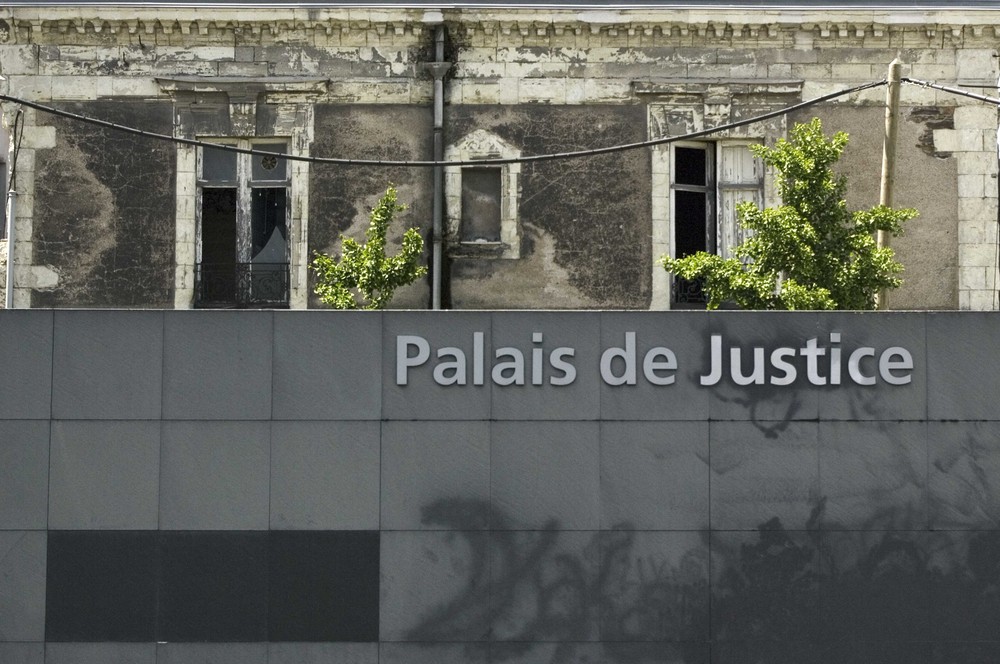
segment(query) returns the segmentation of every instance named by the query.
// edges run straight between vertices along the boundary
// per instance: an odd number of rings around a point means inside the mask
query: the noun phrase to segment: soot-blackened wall
[[[995,315],[987,314],[484,312],[197,312],[0,311],[0,346],[11,349],[0,387],[0,661],[41,662],[540,662],[987,662],[999,657],[1000,497],[998,439]],[[711,368],[726,364],[717,382]]]

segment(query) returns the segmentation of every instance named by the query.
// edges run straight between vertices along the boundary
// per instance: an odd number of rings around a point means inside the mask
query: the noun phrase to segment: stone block
[[[960,83],[964,81],[968,82],[975,81],[988,81],[992,83],[997,80],[997,61],[995,49],[958,49],[956,53],[956,77]]]
[[[49,425],[42,421],[0,421],[0,529],[18,530],[43,529],[47,526],[47,489],[49,481]]]
[[[492,506],[491,527],[495,530],[527,528],[534,529],[596,529],[600,526],[599,432],[598,423],[572,422],[495,422],[493,426],[491,454],[491,494]]]
[[[599,588],[600,639],[607,645],[645,644],[650,654],[668,649],[668,643],[679,644],[703,643],[709,640],[709,548],[705,533],[694,531],[681,532],[614,530],[600,533],[599,576],[606,581]],[[674,661],[669,658],[661,660],[654,656],[652,661]],[[644,657],[635,661],[648,661]]]
[[[391,420],[468,420],[489,419],[491,412],[491,395],[494,388],[488,369],[484,368],[483,385],[475,385],[474,365],[476,333],[482,333],[484,353],[492,347],[490,314],[471,312],[458,313],[447,330],[433,324],[435,313],[410,313],[404,316],[386,311],[383,315],[383,329],[381,341],[383,350],[382,361],[386,378],[382,387],[382,417]],[[442,386],[435,382],[434,374],[438,353],[441,348],[459,349],[466,360],[465,385]],[[412,358],[418,357],[417,342],[408,343],[404,337],[422,337],[428,344],[428,360],[406,371],[406,384],[398,384],[397,345],[402,344],[402,351]],[[491,366],[491,358],[485,356],[486,366]]]
[[[268,643],[157,643],[157,664],[267,664],[268,652]]]
[[[981,105],[964,105],[955,109],[954,121],[956,128],[963,129],[980,129],[991,132],[995,134],[997,130],[997,116],[996,109]]]
[[[492,334],[495,363],[493,373],[497,373],[503,362],[512,363],[514,355],[495,356],[501,348],[514,348],[524,359],[523,384],[493,384],[491,418],[507,420],[529,420],[533,419],[556,420],[596,420],[599,416],[600,382],[584,375],[588,368],[597,366],[600,328],[598,318],[579,313],[548,313],[542,320],[536,313],[520,312],[499,312],[492,315]],[[568,380],[566,373],[554,364],[554,353],[560,348],[573,349],[573,355],[560,355],[562,361],[572,364],[580,375],[567,385],[556,381]],[[492,379],[488,374],[485,379],[488,383]]]
[[[533,530],[490,533],[490,637],[493,642],[508,642],[514,644],[560,641],[588,642],[597,641],[600,636],[600,594],[591,590],[598,586],[601,573],[610,571],[602,567],[601,533],[596,531]]]
[[[490,634],[490,570],[488,534],[483,531],[422,532],[402,531],[385,531],[381,536],[380,637],[382,642],[462,643],[488,641]]]
[[[471,530],[488,528],[490,523],[490,428],[488,422],[385,422],[382,429],[381,527],[390,530],[404,529],[409,530]]]
[[[175,532],[162,534],[158,549],[157,574],[157,642],[261,642],[268,638],[268,547],[267,534],[263,532]]]
[[[52,433],[49,487],[49,526],[54,529],[153,529],[157,527],[160,445],[160,426],[158,422],[98,421],[57,421],[52,423]]]
[[[377,643],[269,643],[268,648],[268,664],[327,664],[332,661],[341,664],[379,664],[379,647]]]
[[[381,414],[381,386],[370,377],[381,374],[381,337],[382,315],[372,312],[284,312],[275,316],[274,327],[275,344],[273,368],[273,413],[277,419],[350,420],[378,419]],[[330,323],[329,327],[315,325],[316,316],[324,316]],[[335,385],[338,389],[330,390],[329,385]]]
[[[934,150],[942,152],[954,152],[963,149],[959,140],[958,130],[953,129],[933,129],[933,138]]]
[[[120,311],[59,311],[55,313],[52,412],[55,419],[156,419],[160,418],[163,350],[163,314],[158,312]]]
[[[0,620],[3,641],[38,642],[45,639],[46,552],[46,535],[44,531],[12,531],[0,531]]]
[[[270,524],[271,529],[325,530],[364,529],[379,529],[380,448],[378,422],[273,422],[271,431]]]
[[[51,385],[52,363],[53,311],[5,310],[0,313],[0,346],[8,348],[16,348],[18,352],[8,355],[4,372],[0,372],[0,419],[49,419],[51,415]]]
[[[161,444],[160,507],[159,522],[161,529],[180,530],[267,530],[269,519],[270,428],[267,422],[167,422],[163,424]]]
[[[927,439],[925,422],[820,422],[819,427],[819,459],[820,493],[823,497],[822,528],[838,530],[919,530],[927,527]]]
[[[272,411],[272,321],[270,316],[237,312],[201,312],[167,317],[164,328],[163,418],[168,419],[191,420],[196,419],[223,420],[242,419],[253,420],[270,418]]]
[[[47,648],[50,652],[54,644],[47,645],[41,642],[0,642],[0,660],[8,664],[44,664]]]
[[[48,643],[45,647],[45,660],[47,664],[156,664],[156,643]]]
[[[709,507],[708,422],[645,423],[608,421],[601,425],[600,444],[601,529],[623,528],[647,530],[691,530],[708,529]]]
[[[712,422],[710,426],[711,508],[711,527],[715,530],[754,530],[776,518],[787,529],[803,529],[819,499],[819,470],[816,423],[794,422],[780,424],[760,422],[756,427],[740,422]]]

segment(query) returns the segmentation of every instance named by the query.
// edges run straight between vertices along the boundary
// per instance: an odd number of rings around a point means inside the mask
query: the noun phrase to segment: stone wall
[[[17,348],[0,380],[0,658],[21,664],[129,662],[535,662],[681,663],[810,662],[986,662],[999,655],[996,562],[1000,549],[996,407],[995,315],[970,313],[825,314],[795,313],[456,312],[452,313],[12,311],[0,313],[0,345]]]

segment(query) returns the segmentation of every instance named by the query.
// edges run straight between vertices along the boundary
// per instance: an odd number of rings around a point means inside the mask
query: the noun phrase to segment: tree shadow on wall
[[[471,660],[481,661],[484,641],[491,641],[490,662],[518,661],[531,651],[531,661],[581,662],[580,648],[600,649],[599,661],[632,664],[659,662],[706,663],[710,646],[719,662],[844,662],[848,661],[909,662],[915,647],[922,657],[933,648],[938,662],[990,661],[1000,648],[1000,531],[960,532],[853,530],[820,529],[826,500],[816,504],[804,531],[787,531],[777,517],[764,521],[755,532],[705,532],[683,550],[659,552],[642,533],[622,527],[595,533],[560,531],[552,520],[540,531],[511,531],[511,520],[484,501],[458,498],[435,501],[422,510],[425,524],[455,532],[463,540],[470,558],[464,587],[447,600],[426,611],[406,634],[405,641],[467,643]],[[983,660],[957,651],[971,640],[988,649]],[[886,514],[873,517],[871,528],[885,522]],[[709,589],[709,551],[713,580]],[[471,643],[470,634],[483,635]]]

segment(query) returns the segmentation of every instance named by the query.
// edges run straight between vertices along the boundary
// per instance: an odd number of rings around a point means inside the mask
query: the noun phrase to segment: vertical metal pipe
[[[433,167],[432,242],[432,309],[437,310],[441,309],[441,292],[443,244],[444,188],[442,165]],[[433,137],[433,159],[438,162],[443,161],[444,155],[443,135],[444,75],[447,71],[442,65],[444,59],[445,27],[443,23],[436,26],[435,35],[435,65],[432,69],[434,80]]]
[[[6,270],[5,307],[8,309],[14,309],[14,272],[15,224],[17,192],[12,189],[8,191],[6,204],[7,224],[7,263]]]
[[[889,65],[887,81],[885,120],[885,130],[880,191],[880,205],[887,206],[893,206],[893,191],[895,176],[895,158],[898,129],[898,123],[901,77],[901,62],[897,57]],[[883,310],[888,309],[888,293],[887,289],[882,289],[877,295],[876,309]],[[877,231],[877,243],[879,247],[889,247],[891,235],[884,231]]]

